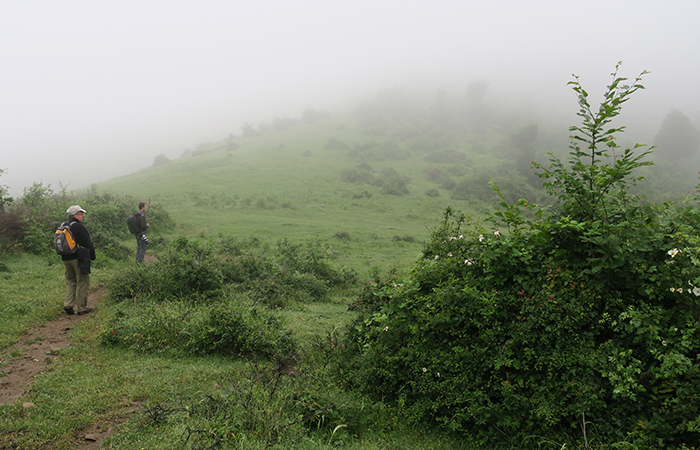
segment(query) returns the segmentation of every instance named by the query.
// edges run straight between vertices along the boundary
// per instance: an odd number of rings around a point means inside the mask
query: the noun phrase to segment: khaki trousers
[[[64,261],[65,268],[66,290],[66,297],[64,301],[64,307],[72,307],[77,313],[82,312],[87,309],[87,301],[90,284],[90,274],[85,274],[81,273],[78,264],[78,259]]]

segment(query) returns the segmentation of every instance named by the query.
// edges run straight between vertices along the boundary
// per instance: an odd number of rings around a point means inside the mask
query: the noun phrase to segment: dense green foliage
[[[293,338],[272,309],[310,301],[326,301],[332,290],[353,287],[357,280],[354,272],[334,263],[328,249],[318,244],[294,245],[285,240],[279,242],[277,251],[273,252],[256,238],[243,242],[234,239],[221,237],[207,240],[181,237],[162,249],[159,259],[145,266],[135,266],[117,275],[110,285],[110,299],[120,305],[119,310],[103,333],[103,343],[121,344],[133,349],[152,351],[170,351],[192,355],[219,354],[294,359],[295,346]]]
[[[52,236],[58,225],[67,219],[65,212],[70,205],[79,204],[88,211],[85,223],[97,251],[102,255],[112,259],[124,259],[132,252],[121,243],[130,236],[126,224],[126,218],[136,211],[139,200],[134,198],[109,194],[98,194],[95,187],[83,195],[67,197],[66,193],[55,194],[50,186],[45,186],[41,183],[34,183],[24,194],[20,200],[0,213],[0,248],[8,252],[15,252],[23,251],[37,255],[48,256],[54,255]],[[174,223],[167,211],[157,204],[152,204],[148,210],[149,218],[154,225],[149,231],[156,234],[166,232],[173,229]]]
[[[573,128],[571,151],[567,164],[552,156],[549,167],[536,166],[555,205],[541,209],[523,200],[514,205],[504,200],[491,218],[495,229],[449,210],[425,247],[423,257],[407,276],[393,275],[365,286],[355,306],[361,314],[351,329],[344,372],[353,374],[346,380],[355,387],[396,403],[416,422],[429,420],[471,437],[475,443],[493,445],[499,441],[522,448],[535,448],[542,439],[569,446],[608,443],[627,439],[644,448],[695,446],[700,439],[700,372],[697,365],[700,352],[700,262],[697,235],[700,219],[697,198],[657,205],[645,204],[627,190],[636,180],[633,171],[646,163],[632,150],[618,151],[614,136],[624,129],[608,127],[632,92],[642,88],[638,78],[629,86],[615,73],[598,111],[591,110],[586,92],[577,81],[571,82],[578,97],[583,126]]]

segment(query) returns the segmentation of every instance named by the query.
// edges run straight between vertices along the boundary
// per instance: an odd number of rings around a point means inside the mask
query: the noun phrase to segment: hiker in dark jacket
[[[139,218],[138,223],[138,231],[135,235],[137,243],[136,258],[136,264],[143,264],[148,243],[149,242],[146,233],[149,224],[147,222],[145,213],[147,206],[145,202],[140,202],[136,214]]]
[[[64,309],[67,314],[86,314],[94,310],[87,307],[87,301],[90,284],[90,264],[96,257],[94,247],[89,234],[83,223],[86,211],[76,204],[67,209],[69,227],[72,235],[79,247],[78,251],[74,254],[61,256],[65,266],[66,292],[66,297],[64,301]]]

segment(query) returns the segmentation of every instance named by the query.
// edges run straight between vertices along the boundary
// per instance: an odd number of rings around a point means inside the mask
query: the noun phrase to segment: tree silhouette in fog
[[[655,153],[665,159],[672,161],[678,161],[695,156],[700,146],[700,132],[697,128],[684,113],[676,109],[672,109],[664,119],[661,124],[658,134],[655,136],[654,143],[658,148]]]

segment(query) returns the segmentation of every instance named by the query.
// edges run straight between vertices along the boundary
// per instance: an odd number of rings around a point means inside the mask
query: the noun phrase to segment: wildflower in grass
[[[423,367],[422,370],[424,373],[427,372],[427,368]]]
[[[692,293],[696,296],[700,296],[700,287],[695,286],[692,290]]]
[[[474,262],[470,259],[467,259],[463,262],[469,266],[471,266],[473,263]]]
[[[673,248],[675,249],[672,249],[667,252],[672,258],[676,256],[677,254],[681,252],[678,248]]]
[[[484,238],[484,237],[483,235],[479,235],[479,238],[478,238],[480,242],[483,242]]]
[[[452,257],[453,256],[452,253],[448,253],[448,257]]]
[[[678,287],[677,292],[682,293],[683,293],[683,288],[679,288]]]
[[[435,255],[435,260],[439,259],[439,255]]]
[[[494,233],[494,235],[498,237],[499,235],[500,237],[500,231],[498,230],[497,229]]]
[[[667,345],[667,343],[664,339],[664,341],[662,341],[662,345],[665,346]]]
[[[389,327],[387,326],[382,330],[386,332],[387,330],[388,332]]]
[[[675,288],[670,288],[671,293],[672,292],[675,292]]]

